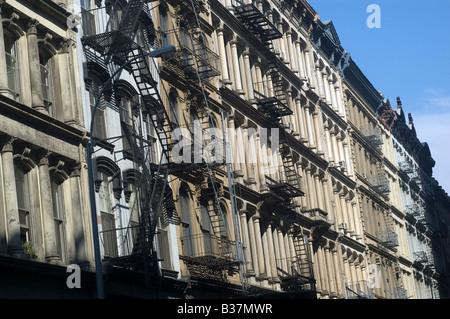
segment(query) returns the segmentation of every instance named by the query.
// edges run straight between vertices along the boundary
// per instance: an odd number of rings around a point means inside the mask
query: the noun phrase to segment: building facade
[[[56,4],[52,1],[0,1],[0,91],[1,115],[0,226],[1,281],[0,294],[2,298],[42,297],[59,298],[70,291],[65,284],[67,265],[77,264],[81,270],[89,272],[93,265],[92,234],[90,226],[89,203],[85,186],[87,181],[85,154],[84,146],[88,139],[83,117],[82,102],[79,98],[80,86],[74,32],[65,23],[70,14],[67,10],[67,3]],[[74,296],[95,296],[83,290],[76,292]]]
[[[169,298],[297,298],[332,299],[371,298],[448,298],[448,257],[449,198],[432,176],[433,159],[427,146],[418,141],[412,125],[406,125],[399,100],[397,110],[376,90],[341,44],[332,21],[322,21],[307,1],[229,0],[100,1],[86,0],[56,4],[52,1],[26,1],[0,0],[0,69],[0,91],[2,134],[1,177],[0,248],[3,267],[18,265],[31,279],[33,267],[52,279],[47,296]],[[68,264],[82,267],[83,289],[69,289],[66,284]],[[405,160],[415,169],[404,168]]]

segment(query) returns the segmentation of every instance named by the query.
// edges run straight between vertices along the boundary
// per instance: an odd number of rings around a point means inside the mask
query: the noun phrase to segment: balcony
[[[314,290],[315,290],[315,280],[311,274],[311,267],[310,263],[306,258],[302,259],[296,257],[292,258],[279,259],[276,261],[277,265],[278,276],[281,281],[281,286],[284,291]]]
[[[191,274],[193,274],[204,277],[221,278],[223,271],[227,271],[230,274],[237,272],[239,263],[236,256],[237,256],[236,244],[226,238],[206,233],[189,236],[185,236],[181,238],[181,249],[182,253],[180,257],[186,264]]]
[[[394,232],[390,230],[383,230],[385,231],[381,231],[377,232],[376,236],[379,244],[387,248],[392,249],[398,246],[399,246],[398,239],[398,235]]]
[[[364,137],[365,141],[371,146],[376,149],[380,149],[380,148],[383,143],[382,135],[380,130],[376,127],[369,125],[367,126],[361,127],[361,132]]]
[[[166,61],[173,63],[179,68],[191,79],[198,80],[197,74],[204,81],[219,75],[218,64],[219,56],[207,47],[203,42],[202,36],[198,34],[194,34],[183,28],[179,28],[171,31],[164,32],[160,35],[161,41],[168,43],[172,42],[176,48],[177,52],[170,58]]]

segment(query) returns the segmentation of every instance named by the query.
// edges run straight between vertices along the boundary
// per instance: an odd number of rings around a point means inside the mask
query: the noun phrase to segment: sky
[[[432,157],[436,162],[433,172],[434,177],[446,192],[450,194],[450,0],[307,0],[323,21],[332,20],[342,45],[375,88],[383,93],[385,98],[389,99],[392,107],[396,108],[396,97],[400,97],[405,115],[411,112],[418,139],[422,142],[427,142],[430,148]],[[376,13],[370,6],[376,4],[379,10],[379,19],[374,21]],[[379,25],[372,28],[368,27],[378,21]]]

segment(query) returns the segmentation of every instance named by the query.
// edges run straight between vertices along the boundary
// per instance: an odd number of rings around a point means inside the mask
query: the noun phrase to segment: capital
[[[27,26],[27,35],[33,35],[37,34],[37,26],[39,25],[39,21],[37,19],[31,18],[28,23]]]

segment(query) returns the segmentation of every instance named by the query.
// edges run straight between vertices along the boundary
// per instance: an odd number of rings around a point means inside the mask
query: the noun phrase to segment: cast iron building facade
[[[4,203],[0,217],[0,246],[3,258],[28,270],[36,266],[61,286],[48,288],[49,295],[96,297],[93,226],[98,226],[102,279],[105,297],[182,298],[204,298],[287,297],[333,299],[356,298],[446,298],[448,294],[448,252],[449,198],[432,176],[433,161],[426,145],[419,143],[413,130],[404,123],[401,107],[394,112],[341,45],[331,21],[322,21],[307,1],[245,1],[223,0],[145,1],[141,0],[77,1],[58,5],[48,0],[37,11],[34,1],[0,1],[3,33],[0,44],[0,66],[8,76],[0,76],[4,144],[2,154],[2,193]],[[68,264],[83,265],[83,290],[68,290],[63,272]],[[93,183],[88,183],[85,145],[92,146]],[[20,241],[33,243],[37,259],[17,258],[24,251]],[[407,157],[421,173],[417,182],[401,165]],[[426,214],[426,224],[409,209],[418,204]],[[172,46],[176,51],[151,58],[151,52]],[[71,4],[82,20],[67,20]],[[94,191],[96,211],[91,211],[89,189]],[[426,261],[415,258],[422,249],[426,254]]]

